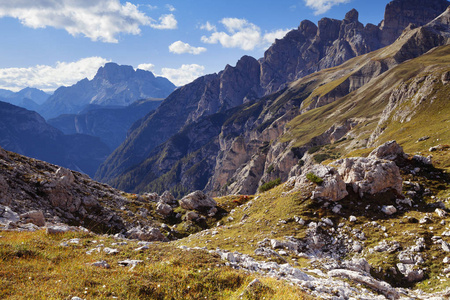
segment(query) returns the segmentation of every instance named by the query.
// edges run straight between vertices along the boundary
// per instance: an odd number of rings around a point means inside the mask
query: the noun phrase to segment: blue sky
[[[98,68],[109,61],[149,70],[157,75],[166,76],[178,85],[185,84],[199,76],[220,71],[227,64],[234,65],[241,56],[247,54],[259,59],[275,38],[280,38],[289,30],[297,27],[302,20],[307,19],[315,22],[324,17],[343,19],[347,11],[355,7],[360,13],[360,22],[378,24],[383,18],[384,9],[389,0],[368,1],[364,0],[239,0],[197,0],[193,1],[179,0],[125,0],[0,0],[0,36],[2,43],[0,50],[0,88],[18,90],[27,86],[39,88],[49,92],[63,85],[70,85],[86,77],[92,78]]]

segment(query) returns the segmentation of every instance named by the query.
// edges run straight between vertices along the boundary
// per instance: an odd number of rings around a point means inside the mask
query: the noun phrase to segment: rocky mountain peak
[[[112,83],[116,83],[122,81],[127,80],[134,75],[135,71],[134,71],[133,67],[124,65],[119,65],[115,63],[107,63],[104,67],[100,67],[95,77],[94,76],[94,80],[106,80]]]
[[[300,24],[298,28],[299,31],[306,37],[310,39],[314,38],[316,36],[318,28],[314,23],[308,20],[303,20]]]
[[[417,26],[422,26],[428,23],[441,14],[450,4],[450,2],[446,0],[395,0],[386,5],[385,15],[380,27],[382,31],[381,42],[383,46],[393,43],[401,34],[403,30],[411,23]]]
[[[358,22],[359,14],[359,12],[355,9],[351,9],[345,16],[344,21],[351,22]]]

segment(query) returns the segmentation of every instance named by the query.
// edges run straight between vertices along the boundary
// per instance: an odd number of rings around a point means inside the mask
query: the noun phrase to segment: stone
[[[389,141],[382,145],[372,151],[369,155],[370,158],[389,160],[395,160],[398,158],[402,158],[406,155],[405,154],[402,147],[398,145],[396,141]]]
[[[20,220],[20,216],[9,207],[7,206],[0,205],[0,224],[8,224],[9,222],[13,222],[15,223],[19,221]]]
[[[411,264],[397,263],[397,269],[404,275],[408,282],[412,283],[415,282],[421,281],[424,277],[424,271],[421,269],[416,268],[414,264]]]
[[[103,261],[98,261],[91,264],[92,266],[99,267],[107,269],[111,268],[110,267],[110,266],[106,261],[102,260]]]
[[[443,263],[447,263],[446,264],[450,263],[450,258],[449,257],[445,257],[443,260]]]
[[[320,199],[333,202],[338,201],[342,199],[348,195],[346,188],[346,184],[338,173],[335,168],[327,166],[321,165],[313,165],[303,170],[302,175],[295,178],[295,183],[294,190],[300,190],[304,189],[311,184],[310,180],[306,176],[311,173],[323,180],[323,182],[319,184],[315,185],[314,189],[312,193],[312,199]]]
[[[119,250],[117,249],[106,247],[104,249],[103,247],[103,252],[107,254],[115,254],[119,253]]]
[[[387,215],[391,215],[396,213],[397,211],[397,210],[394,206],[390,205],[388,206],[382,206],[382,207],[381,211]]]
[[[20,215],[20,217],[24,223],[32,223],[40,227],[46,226],[45,225],[45,218],[43,213],[44,212],[35,210]]]
[[[398,167],[394,162],[372,158],[365,158],[358,157],[354,158],[347,158],[336,161],[333,164],[337,166],[337,170],[342,177],[344,182],[352,186],[355,193],[358,193],[361,198],[365,194],[369,194],[373,195],[379,193],[389,190],[393,190],[399,195],[401,195],[403,181]]]
[[[413,156],[413,160],[414,160],[422,164],[427,165],[432,165],[432,163],[431,156],[426,157],[419,155],[415,155]]]
[[[436,207],[435,212],[440,218],[445,218],[447,214],[444,210],[437,208]]]
[[[369,276],[361,274],[359,272],[341,269],[336,269],[328,272],[328,277],[344,277],[356,282],[366,285],[373,289],[380,291],[383,294],[389,299],[398,299],[400,295],[399,294],[396,289],[392,288],[392,286],[387,283],[383,281],[379,281]]]
[[[212,208],[217,206],[217,203],[210,197],[206,195],[201,191],[199,191],[199,190],[189,194],[181,199],[180,201],[180,205],[183,209],[190,210],[199,210],[204,209],[208,210]]]
[[[199,216],[196,212],[192,211],[190,211],[186,213],[185,218],[186,220],[191,221],[197,220],[199,217]]]
[[[441,245],[442,250],[444,250],[446,252],[450,252],[450,246],[447,242],[443,241],[442,240]]]
[[[172,204],[176,202],[176,200],[174,196],[168,191],[165,191],[159,198],[159,202],[165,203],[168,204]]]
[[[62,167],[58,168],[54,175],[57,177],[60,184],[65,185],[70,185],[74,183],[75,179],[75,178],[72,172],[68,169]]]
[[[118,264],[121,266],[132,266],[132,267],[137,265],[138,264],[144,262],[141,260],[137,260],[125,259],[127,260],[118,261]]]
[[[126,232],[126,236],[130,239],[135,239],[147,241],[168,241],[168,239],[162,234],[158,228],[151,227],[143,228],[136,227],[131,229]]]
[[[356,222],[357,220],[358,219],[354,216],[352,215],[349,217],[349,221],[352,222]]]
[[[156,212],[161,215],[163,216],[167,216],[171,214],[173,211],[173,210],[171,206],[163,202],[158,202],[157,206],[156,207]]]

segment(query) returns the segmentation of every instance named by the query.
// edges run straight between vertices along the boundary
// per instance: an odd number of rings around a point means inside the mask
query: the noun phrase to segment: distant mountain
[[[266,52],[264,58],[258,61],[250,57],[243,57],[235,67],[228,66],[221,73],[204,76],[172,93],[153,114],[148,115],[129,134],[127,139],[105,162],[98,170],[96,178],[129,191],[141,191],[167,189],[181,193],[200,188],[213,192],[253,193],[259,185],[277,175],[285,180],[290,170],[304,154],[304,147],[311,147],[320,137],[311,136],[300,144],[298,137],[289,141],[299,149],[294,156],[285,152],[293,147],[282,142],[286,137],[287,123],[295,117],[327,105],[353,92],[361,91],[364,86],[382,74],[407,60],[418,57],[433,48],[448,43],[449,22],[447,13],[426,26],[408,25],[405,20],[417,20],[417,24],[431,21],[447,8],[449,1],[436,0],[430,1],[396,0],[386,7],[385,19],[380,26],[370,25],[362,26],[358,21],[358,14],[354,9],[348,13],[343,21],[322,18],[318,27],[308,21],[302,22],[299,28],[287,34],[284,39],[276,41]],[[352,128],[352,118],[363,118],[356,113],[349,120],[330,128],[334,123],[325,128],[326,122],[316,124],[311,129],[306,121],[304,127],[320,136],[327,130],[345,132],[344,128]],[[385,24],[395,24],[394,18],[398,20],[398,28],[382,38]],[[394,40],[404,31],[402,37],[391,46],[381,49],[388,36]],[[379,113],[375,116],[369,112],[364,117],[377,119],[381,117],[381,111],[372,108]],[[395,13],[399,4],[408,5],[408,10]],[[382,107],[387,103],[379,102],[376,107]],[[299,79],[302,84],[290,81]],[[391,91],[395,86],[384,87]],[[324,69],[335,66],[329,72]],[[269,168],[272,164],[281,166]]]
[[[8,150],[52,163],[86,173],[92,177],[98,166],[110,152],[109,148],[98,138],[80,134],[69,135],[65,135],[57,129],[47,124],[43,118],[38,113],[4,102],[0,102],[0,146]]]
[[[60,130],[66,134],[73,134],[77,133],[90,135],[100,138],[102,142],[109,146],[111,152],[115,149],[125,140],[129,128],[138,120],[157,108],[161,104],[162,100],[154,99],[138,100],[127,107],[111,107],[109,108],[97,105],[90,105],[84,109],[80,114],[65,114],[46,121],[51,125]]]
[[[135,70],[130,66],[121,66],[114,63],[108,63],[103,67],[99,68],[98,72],[92,80],[84,79],[72,86],[58,88],[54,93],[42,106],[39,113],[47,119],[56,117],[62,114],[76,114],[82,111],[87,105],[92,104],[104,106],[127,106],[139,99],[154,98],[166,98],[176,87],[168,79],[161,77],[155,77],[152,72],[141,70]]]
[[[6,90],[0,90],[0,101],[7,102],[12,104],[18,106],[31,110],[38,110],[40,105],[44,103],[50,96],[50,95],[41,90],[34,88],[30,88],[28,87],[23,89],[18,92],[14,92]]]

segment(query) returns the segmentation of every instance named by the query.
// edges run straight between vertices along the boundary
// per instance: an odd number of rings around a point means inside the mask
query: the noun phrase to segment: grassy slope
[[[306,112],[293,119],[287,126],[288,132],[280,139],[284,142],[295,140],[295,146],[301,146],[309,142],[312,138],[321,134],[334,124],[339,124],[349,119],[356,119],[362,121],[353,131],[361,140],[367,138],[377,126],[380,115],[388,102],[390,92],[402,82],[421,75],[450,70],[450,46],[445,46],[436,49],[418,58],[405,62],[376,78],[366,85],[333,103]],[[439,82],[435,87],[435,100],[428,99],[419,109],[411,122],[402,124],[391,122],[377,143],[381,143],[395,138],[407,151],[424,151],[433,145],[450,143],[449,114],[448,96],[450,91],[448,85],[444,86]],[[416,144],[417,139],[426,135],[432,137],[427,142]],[[322,90],[325,86],[337,86],[342,80],[337,78],[335,84],[331,82],[322,86]],[[347,68],[348,64],[344,64],[341,68]],[[302,84],[301,80],[296,84]],[[349,145],[343,142],[343,146]]]
[[[123,246],[110,246],[116,241],[110,238],[86,234],[72,233],[55,236],[47,236],[43,231],[32,233],[1,232],[0,240],[0,299],[69,299],[74,296],[89,299],[110,299],[114,297],[121,299],[264,299],[310,299],[298,289],[273,279],[261,278],[262,285],[248,290],[247,286],[255,277],[246,273],[226,267],[218,257],[201,250],[184,251],[169,244],[154,243],[148,249],[141,252],[133,250],[138,247],[135,241]],[[94,248],[100,244],[120,249],[119,254],[109,255],[102,252],[95,252],[89,256],[85,251]],[[117,262],[126,259],[138,259],[144,261],[132,270],[128,267],[119,266]],[[92,266],[88,263],[104,260],[112,267],[107,269]],[[67,247],[60,246],[60,242],[67,241],[72,238],[80,238],[79,244],[71,244]]]

